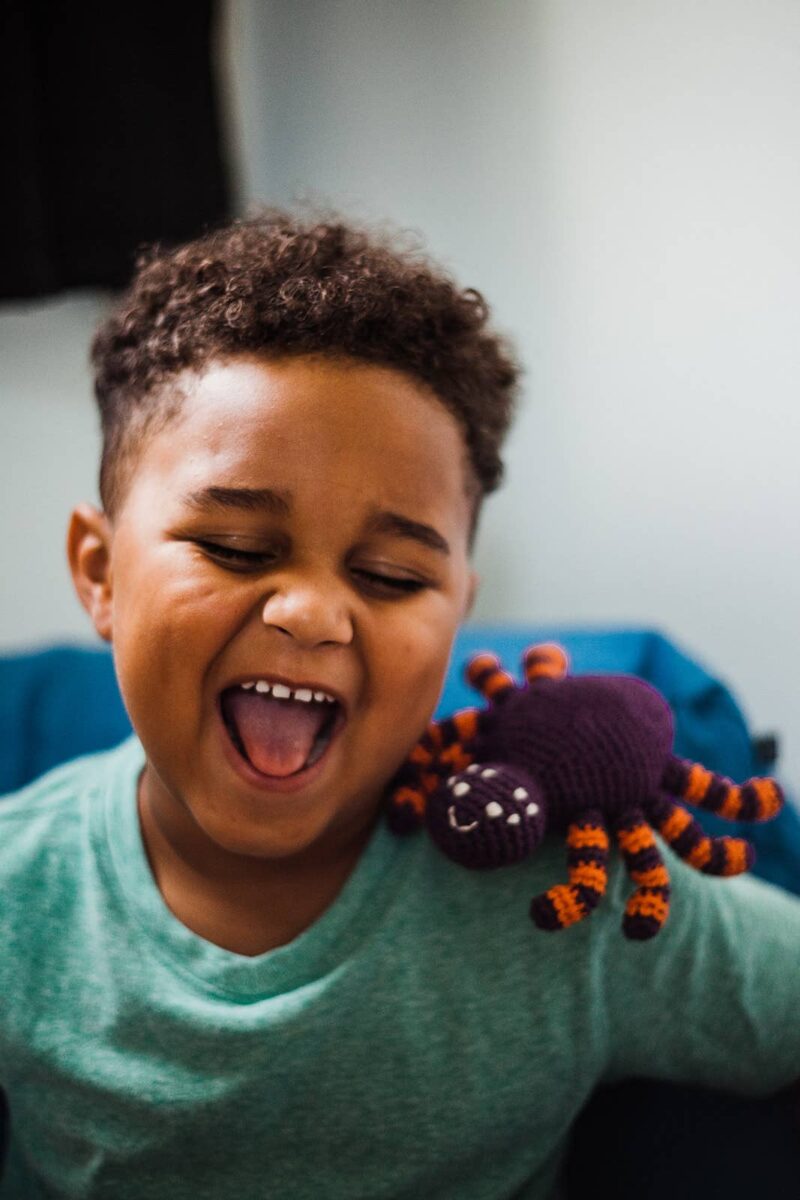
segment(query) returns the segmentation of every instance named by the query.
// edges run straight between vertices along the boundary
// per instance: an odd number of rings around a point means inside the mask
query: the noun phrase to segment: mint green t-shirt
[[[536,930],[527,914],[531,896],[565,877],[565,845],[553,838],[529,862],[493,871],[471,872],[446,860],[425,834],[398,839],[380,823],[339,896],[324,914],[290,944],[251,958],[222,949],[190,931],[168,910],[149,869],[138,822],[135,785],[146,760],[134,735],[112,751],[75,760],[0,801],[0,1082],[11,1103],[11,1143],[0,1198],[89,1197],[107,1200],[420,1200],[539,1200],[552,1196],[568,1130],[596,1083],[635,1074],[766,1094],[800,1076],[800,902],[755,879],[709,880],[665,851],[673,882],[673,909],[665,929],[649,943],[630,943],[619,930],[625,898],[632,887],[614,852],[609,894],[591,918],[557,935]]]

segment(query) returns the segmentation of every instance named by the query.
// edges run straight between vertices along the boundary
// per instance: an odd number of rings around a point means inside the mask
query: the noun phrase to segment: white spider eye
[[[535,816],[539,811],[539,806],[535,803],[532,802],[526,806],[526,815],[531,816]]]
[[[490,818],[496,818],[502,815],[504,810],[503,810],[502,805],[495,801],[490,801],[485,807],[485,815]]]

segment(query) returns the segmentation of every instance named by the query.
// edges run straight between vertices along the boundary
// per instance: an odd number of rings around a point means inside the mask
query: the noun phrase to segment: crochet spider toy
[[[556,645],[531,646],[522,657],[526,683],[519,687],[493,654],[477,654],[467,666],[467,680],[490,702],[487,709],[469,708],[430,726],[394,780],[387,811],[390,828],[401,834],[425,824],[438,847],[455,862],[471,868],[497,867],[519,861],[534,852],[548,829],[566,832],[568,879],[531,900],[530,917],[541,930],[560,930],[588,916],[606,892],[609,831],[614,833],[635,888],[624,911],[623,932],[629,939],[647,939],[658,933],[669,915],[669,876],[651,827],[691,866],[711,875],[735,875],[747,870],[755,859],[751,845],[741,838],[708,836],[677,796],[730,820],[765,821],[776,815],[783,803],[782,791],[772,779],[752,779],[741,785],[672,754],[674,730],[671,709],[656,688],[633,676],[609,675],[568,676],[566,653]]]

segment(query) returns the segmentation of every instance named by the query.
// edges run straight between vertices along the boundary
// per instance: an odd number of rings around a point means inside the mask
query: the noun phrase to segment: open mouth
[[[237,752],[254,771],[268,778],[284,779],[301,774],[320,760],[344,723],[344,712],[338,701],[326,695],[324,699],[295,699],[293,695],[277,697],[270,692],[261,692],[252,687],[233,686],[224,690],[219,698],[222,717],[231,741]],[[304,697],[310,695],[309,689],[296,689]],[[290,692],[289,688],[280,688],[281,692]]]

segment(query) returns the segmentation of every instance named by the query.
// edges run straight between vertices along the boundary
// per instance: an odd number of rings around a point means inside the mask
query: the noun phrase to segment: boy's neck
[[[317,920],[333,903],[359,859],[373,831],[378,814],[333,857],[326,858],[324,864],[255,860],[248,860],[253,869],[235,872],[211,869],[211,855],[187,853],[186,822],[192,822],[187,812],[183,817],[175,810],[164,812],[148,801],[147,768],[140,779],[138,790],[138,812],[143,841],[153,875],[168,908],[181,923],[206,940],[240,955],[255,956],[290,942]]]

